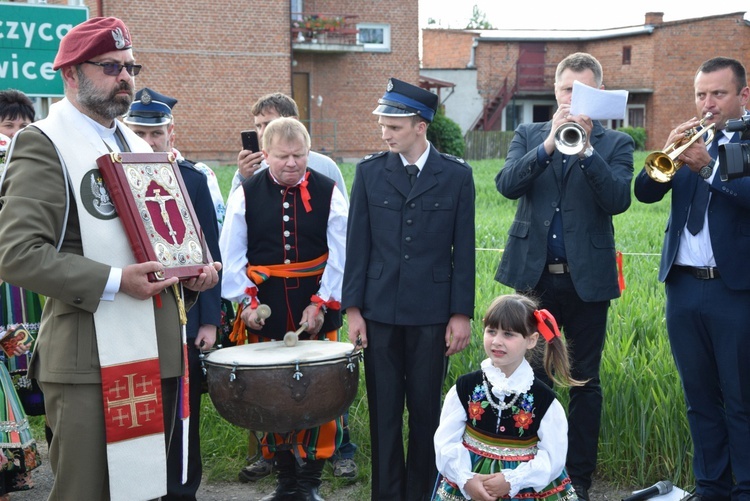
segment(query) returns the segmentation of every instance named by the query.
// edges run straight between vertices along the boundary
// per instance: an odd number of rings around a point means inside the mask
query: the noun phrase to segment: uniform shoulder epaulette
[[[451,154],[440,152],[442,153],[440,153],[443,158],[447,159],[464,166],[468,166],[468,164],[463,158],[455,156]]]
[[[370,161],[374,159],[379,158],[383,156],[389,152],[385,150],[375,153],[369,154],[364,157],[360,160],[360,163]]]

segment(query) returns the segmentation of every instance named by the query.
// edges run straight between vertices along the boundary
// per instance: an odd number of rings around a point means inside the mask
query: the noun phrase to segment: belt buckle
[[[696,278],[705,280],[710,279],[714,279],[715,277],[714,268],[710,267],[695,267],[694,271]]]
[[[562,274],[566,273],[566,264],[562,263],[553,263],[555,264],[551,264],[547,265],[548,271],[549,273],[554,274]]]

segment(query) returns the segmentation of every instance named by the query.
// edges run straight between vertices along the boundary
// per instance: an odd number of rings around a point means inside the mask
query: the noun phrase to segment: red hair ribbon
[[[305,172],[304,180],[300,184],[300,192],[302,201],[305,208],[306,212],[310,213],[312,209],[310,203],[311,196],[307,188],[308,184],[309,171]]]
[[[312,304],[316,305],[316,310],[315,314],[317,315],[324,305],[328,309],[339,310],[341,306],[339,301],[334,300],[330,299],[329,301],[325,301],[320,297],[316,295],[312,295],[311,300]]]
[[[622,292],[626,288],[624,276],[623,271],[623,257],[621,251],[616,251],[616,261],[618,269],[618,281],[620,292]]]
[[[534,315],[537,321],[537,330],[544,338],[548,343],[552,342],[555,337],[560,337],[560,333],[554,316],[546,309],[542,309],[540,310],[535,310]]]

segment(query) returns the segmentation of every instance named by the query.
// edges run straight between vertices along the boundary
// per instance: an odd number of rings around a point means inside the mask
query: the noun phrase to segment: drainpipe
[[[472,69],[476,68],[475,58],[476,56],[476,49],[478,46],[478,39],[479,38],[475,37],[472,44],[470,55],[470,60],[467,65],[466,68]]]

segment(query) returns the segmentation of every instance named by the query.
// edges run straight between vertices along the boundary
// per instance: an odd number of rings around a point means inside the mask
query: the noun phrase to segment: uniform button
[[[414,222],[410,219],[407,219],[406,222],[407,225],[412,225],[413,223]]]
[[[435,208],[439,207],[439,203],[436,202],[434,205],[434,207],[437,207]]]
[[[290,204],[288,202],[284,202],[283,204],[283,208],[289,208]]]
[[[551,205],[553,207],[557,207],[557,202],[555,201],[553,201]]]
[[[288,215],[284,215],[283,217],[283,221],[288,222],[290,219]]]
[[[405,239],[406,242],[411,242],[412,240],[413,239],[409,236],[408,235]]]
[[[284,247],[286,251],[287,249],[287,251],[291,249],[291,245],[289,244],[285,244],[285,246]]]
[[[73,301],[73,303],[78,305],[83,303],[83,299],[80,297],[76,297]]]
[[[558,212],[561,210],[559,208],[555,208],[555,211]]]
[[[385,205],[388,205],[389,204],[388,200],[386,200],[382,203]]]
[[[285,259],[284,262],[284,264],[290,264],[291,262],[291,260],[289,259]]]
[[[290,231],[286,230],[283,233],[284,237],[289,237],[290,235]]]
[[[544,220],[544,225],[546,226],[550,226],[550,224],[551,224],[549,220],[545,221]]]
[[[413,202],[410,204],[410,208],[415,208],[416,206],[417,205]]]
[[[410,258],[410,257],[408,254],[404,256],[405,261],[406,260],[409,260]]]

